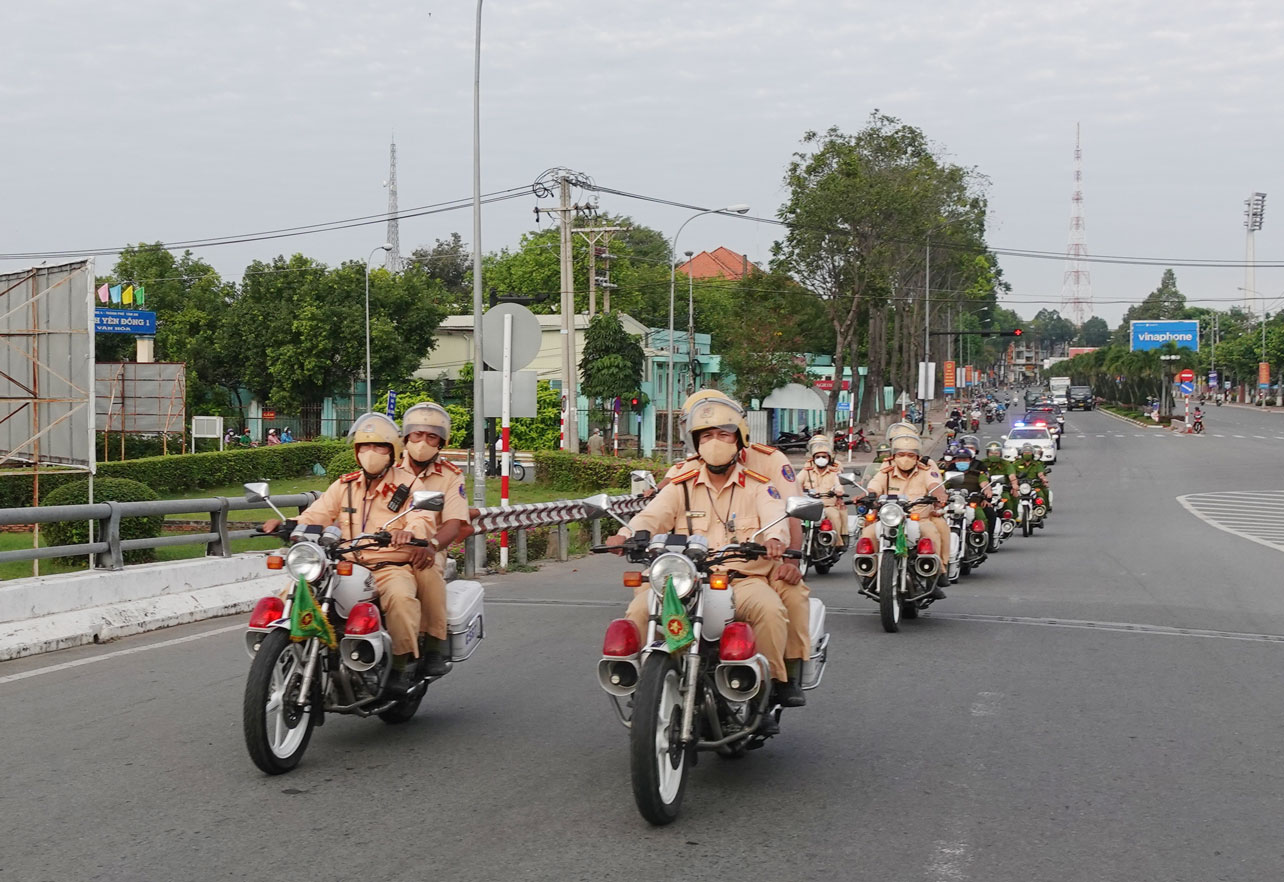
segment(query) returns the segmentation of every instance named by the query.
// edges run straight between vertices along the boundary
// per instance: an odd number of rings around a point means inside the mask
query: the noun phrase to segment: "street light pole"
[[[370,316],[369,277],[370,273],[370,263],[375,253],[381,250],[388,252],[392,251],[392,246],[389,242],[373,248],[367,259],[365,269],[365,368],[366,390],[366,412],[372,412],[372,386]]]
[[[475,55],[473,93],[473,370],[473,502],[476,507],[484,507],[486,490],[485,470],[484,368],[482,355],[483,335],[483,293],[481,225],[480,97],[481,28],[483,0],[477,0],[475,28]],[[471,555],[466,554],[466,573],[470,575],[485,566],[485,549],[484,536],[478,533],[474,538]]]
[[[695,354],[694,329],[693,300],[693,276],[688,272],[689,291],[688,296],[688,351],[687,356],[692,388],[694,392],[694,376]],[[694,255],[693,251],[684,252],[689,264]]]
[[[676,461],[673,448],[674,439],[673,420],[675,374],[674,369],[676,350],[675,340],[674,313],[676,274],[676,262],[672,262],[678,253],[677,246],[678,239],[684,227],[691,221],[704,215],[733,213],[742,215],[747,213],[751,207],[746,204],[735,204],[724,208],[701,211],[687,218],[679,227],[674,236],[671,251],[671,267],[669,303],[668,342],[669,354],[666,387],[667,392],[666,449],[671,461]]]

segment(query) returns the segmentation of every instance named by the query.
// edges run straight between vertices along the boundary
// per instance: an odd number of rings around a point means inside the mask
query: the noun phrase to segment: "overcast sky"
[[[567,165],[610,187],[707,207],[747,201],[759,216],[773,216],[782,201],[782,173],[803,132],[835,125],[854,133],[876,107],[920,128],[956,163],[975,167],[991,179],[992,247],[1065,252],[1068,234],[1075,124],[1082,124],[1088,249],[1091,254],[1243,261],[1242,201],[1255,189],[1270,193],[1256,257],[1284,262],[1284,97],[1284,3],[1193,0],[1005,0],[1001,2],[841,2],[837,0],[650,0],[634,3],[575,0],[488,0],[484,10],[482,70],[483,191],[527,186],[547,167]],[[470,196],[474,4],[468,0],[200,0],[46,0],[5,6],[5,51],[0,54],[0,255],[240,234],[374,214],[385,210],[389,139],[396,132],[401,209]],[[302,237],[222,246],[197,252],[233,279],[249,261],[299,251],[330,263],[365,256],[386,237],[379,225]],[[694,221],[683,234],[679,251],[730,247],[763,262],[780,230],[773,225],[713,217]],[[1064,261],[1002,258],[1013,291],[1008,304],[1027,316],[1060,302]],[[1157,285],[1163,267],[1092,265],[1095,311],[1111,321]],[[1243,297],[1244,270],[1178,268],[1178,283],[1190,300],[1220,306]],[[484,209],[483,247],[512,246],[534,220],[529,196]],[[471,242],[471,212],[466,210],[401,221],[402,253],[458,230]],[[672,234],[690,211],[604,195],[600,205]],[[1258,269],[1256,286],[1278,310],[1284,298],[1284,269]]]

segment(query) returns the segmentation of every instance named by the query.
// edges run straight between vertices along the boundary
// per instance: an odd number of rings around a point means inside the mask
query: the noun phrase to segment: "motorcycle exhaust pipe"
[[[391,639],[387,632],[381,631],[365,635],[346,635],[341,638],[339,646],[342,663],[350,670],[360,673],[365,672],[377,666],[386,655],[390,655]]]
[[[914,568],[918,575],[925,577],[929,577],[937,575],[940,570],[940,559],[935,555],[919,555],[914,560]]]
[[[875,574],[877,567],[877,558],[872,555],[856,555],[853,559],[853,565],[855,573],[861,577],[870,577]]]
[[[599,684],[608,694],[618,697],[627,697],[634,692],[640,675],[639,656],[622,657],[605,656],[599,661],[598,670]]]
[[[747,702],[758,696],[769,677],[769,669],[765,656],[758,654],[748,660],[720,663],[715,669],[715,685],[719,694],[729,701],[736,702]]]

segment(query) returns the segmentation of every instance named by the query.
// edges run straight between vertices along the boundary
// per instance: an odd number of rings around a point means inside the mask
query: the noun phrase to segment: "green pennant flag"
[[[291,640],[298,642],[314,637],[320,638],[330,649],[337,648],[338,642],[333,629],[327,617],[319,607],[305,579],[300,578],[295,590],[291,610],[291,625],[290,634]]]
[[[134,291],[134,299],[137,305],[145,305],[145,287],[140,285]]]
[[[897,556],[903,556],[907,554],[908,546],[904,521],[899,525],[894,549]]]
[[[694,638],[690,622],[676,593],[671,575],[666,581],[662,610],[661,621],[663,625],[667,647],[670,652],[675,652],[692,642]]]

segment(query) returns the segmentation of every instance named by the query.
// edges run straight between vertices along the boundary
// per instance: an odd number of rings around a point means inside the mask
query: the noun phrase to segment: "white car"
[[[1005,460],[1014,461],[1018,458],[1021,448],[1026,444],[1030,444],[1044,463],[1052,463],[1056,462],[1056,447],[1054,439],[1046,426],[1027,426],[1017,422],[1003,440],[1002,456]]]

